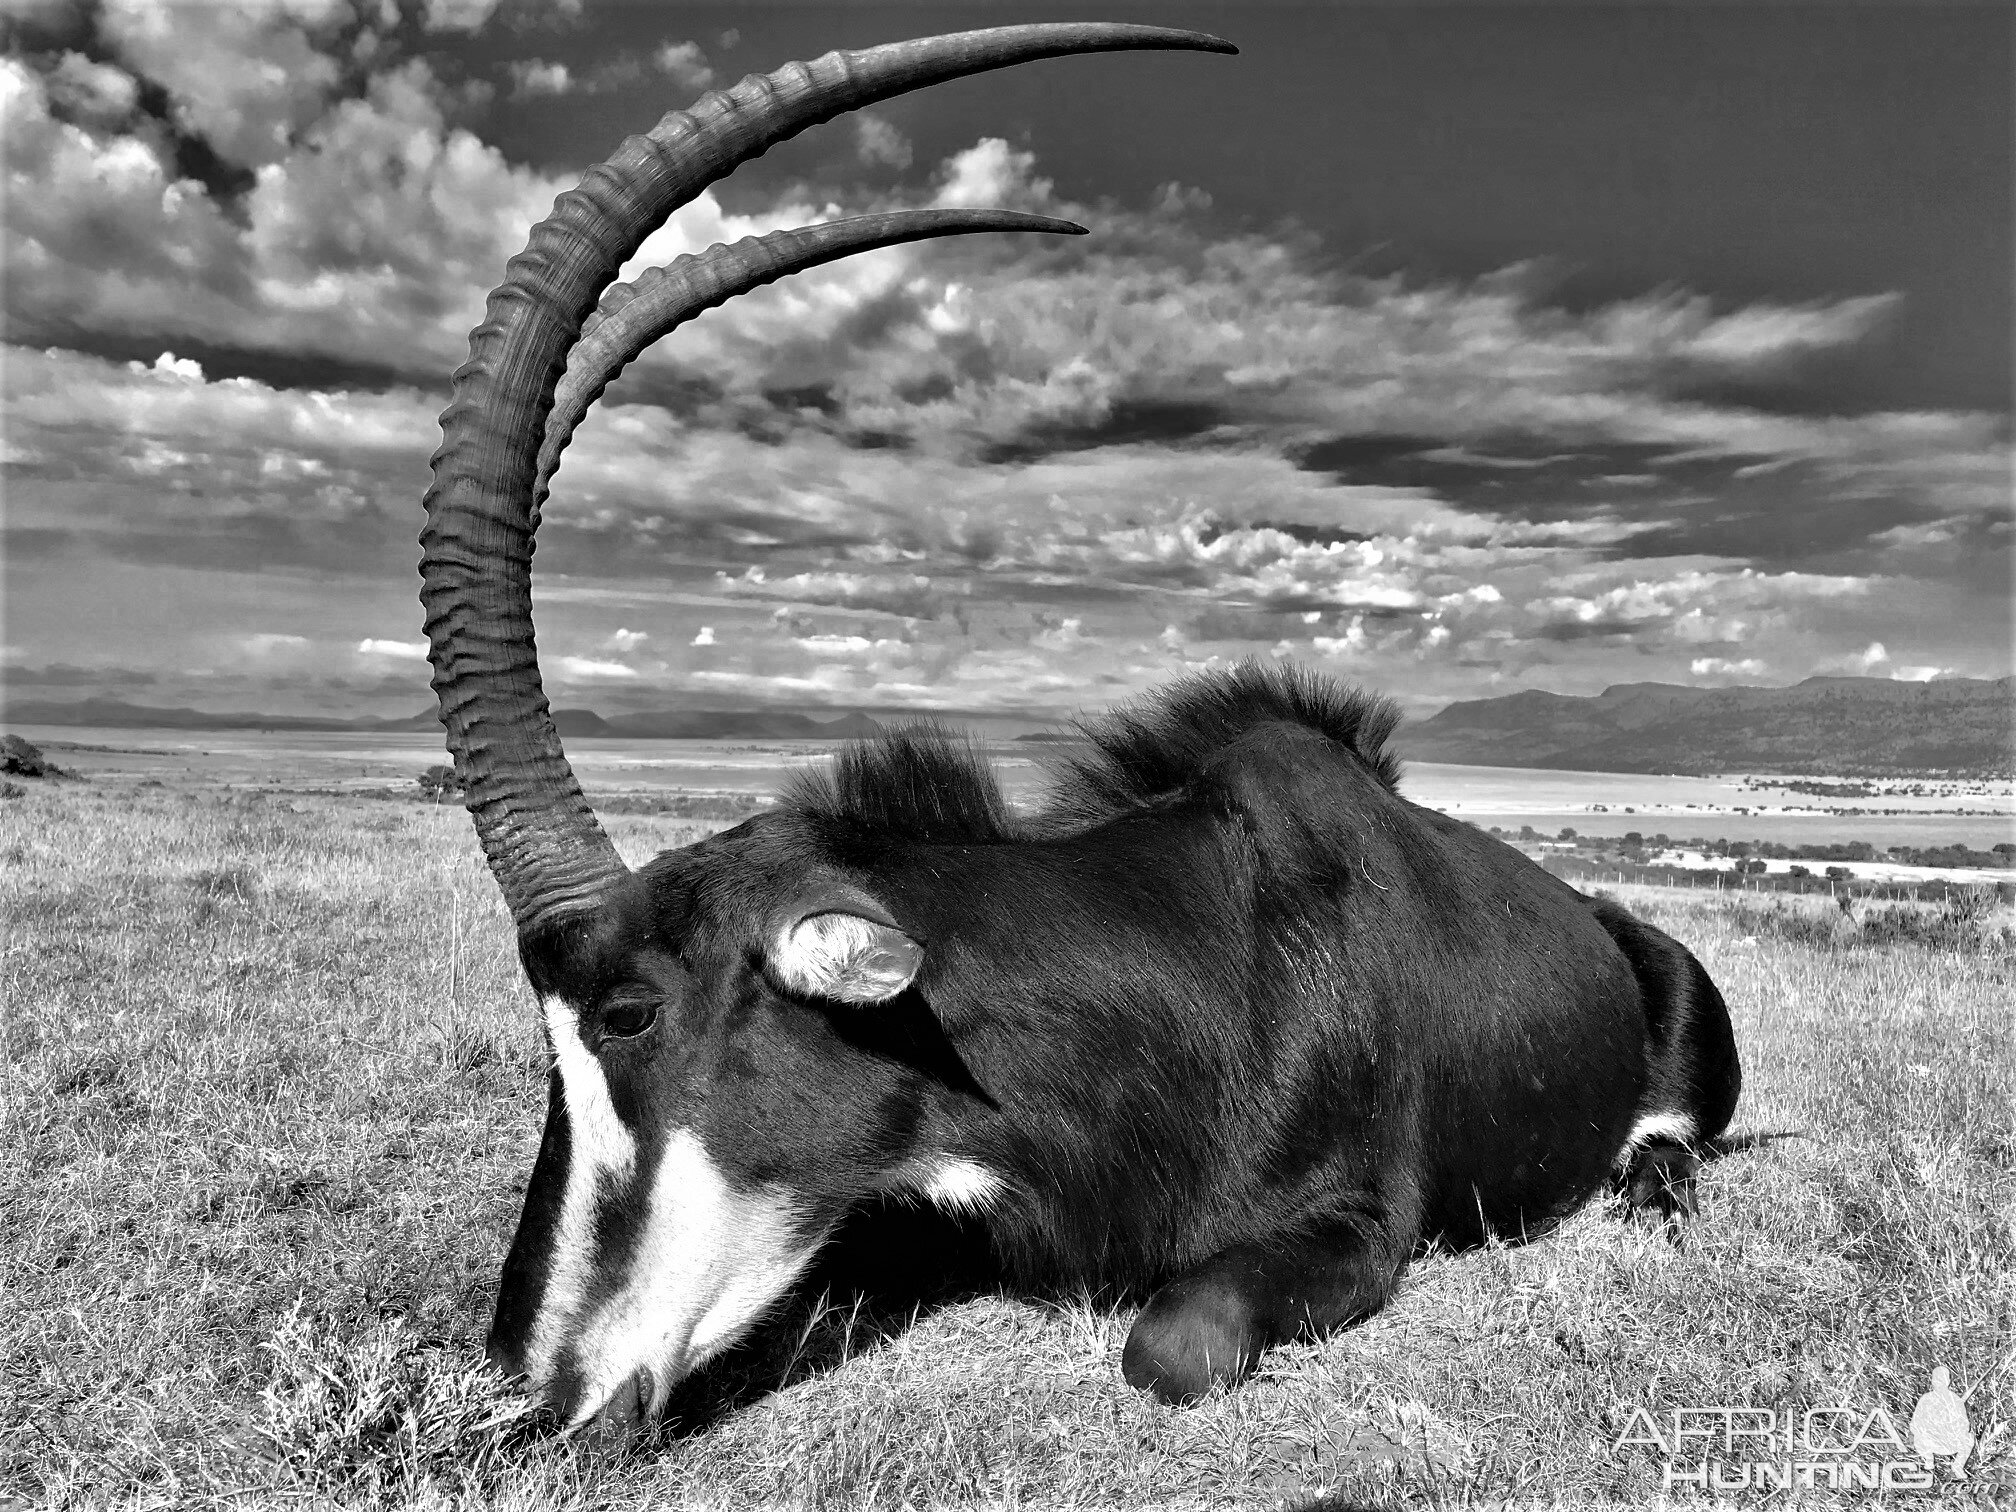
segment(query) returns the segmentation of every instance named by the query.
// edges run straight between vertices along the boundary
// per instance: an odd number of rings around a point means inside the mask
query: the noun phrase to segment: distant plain
[[[1823,797],[1754,785],[1757,776],[1694,777],[1415,763],[1408,763],[1402,789],[1412,800],[1487,827],[1532,825],[1545,835],[1569,826],[1586,835],[1652,834],[1797,843],[1866,842],[1877,847],[1967,844],[1981,850],[2016,839],[2016,785],[2006,780],[1879,781],[1877,797]],[[427,767],[448,760],[439,738],[423,734],[159,730],[58,726],[13,726],[65,766],[113,780],[174,780],[354,792],[407,784]],[[772,793],[791,770],[830,760],[831,746],[821,741],[569,740],[567,752],[590,793],[675,790],[755,797]],[[1046,781],[1045,766],[1069,749],[1045,742],[1002,741],[983,745],[1013,800],[1035,800]]]

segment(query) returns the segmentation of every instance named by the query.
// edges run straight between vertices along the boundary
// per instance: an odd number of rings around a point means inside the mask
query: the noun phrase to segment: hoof
[[[1168,1284],[1151,1298],[1131,1329],[1122,1354],[1122,1374],[1128,1384],[1172,1405],[1189,1405],[1203,1398],[1215,1385],[1234,1386],[1251,1374],[1271,1339],[1247,1300],[1220,1278],[1192,1276]]]

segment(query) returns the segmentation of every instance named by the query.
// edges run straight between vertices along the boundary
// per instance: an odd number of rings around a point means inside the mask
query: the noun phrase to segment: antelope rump
[[[1611,1183],[1639,1208],[1686,1212],[1699,1149],[1727,1126],[1741,1079],[1728,1016],[1714,985],[1686,949],[1615,905],[1585,898],[1508,847],[1400,796],[1393,704],[1292,668],[1247,668],[1189,679],[1086,725],[1087,746],[1037,813],[1011,814],[986,763],[947,732],[923,724],[853,748],[757,818],[632,871],[620,861],[573,778],[541,691],[530,608],[532,535],[562,448],[603,387],[642,349],[700,311],[770,279],[872,246],[972,231],[1082,232],[1070,223],[986,209],[882,214],[718,246],[613,288],[618,269],[671,211],[768,146],[844,111],[976,71],[1070,53],[1141,48],[1234,49],[1200,34],[1129,25],[1010,26],[829,55],[712,93],[590,171],[511,262],[456,378],[427,504],[422,593],[443,720],[484,849],[510,906],[553,1056],[545,1131],[501,1284],[490,1351],[571,1426],[648,1422],[676,1382],[749,1330],[855,1208],[900,1193],[976,1218],[1008,1275],[1147,1295],[1122,1354],[1127,1381],[1177,1403],[1246,1377],[1270,1344],[1320,1334],[1377,1310],[1419,1245],[1533,1235]]]

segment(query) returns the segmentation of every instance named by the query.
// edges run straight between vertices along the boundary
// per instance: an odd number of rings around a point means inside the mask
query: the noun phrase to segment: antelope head
[[[843,878],[804,874],[782,853],[747,861],[777,881],[745,941],[706,927],[684,851],[633,874],[598,823],[566,759],[541,686],[531,613],[530,568],[539,513],[566,442],[606,385],[646,346],[705,309],[764,282],[859,251],[928,237],[985,231],[1083,232],[1070,222],[993,210],[936,210],[868,216],[716,246],[618,286],[617,272],[667,216],[738,165],[813,124],[936,82],[1041,58],[1123,49],[1235,50],[1211,36],[1132,24],[1006,26],[829,55],[742,80],[630,139],[559,199],[492,294],[455,381],[426,503],[422,598],[440,712],[482,846],[517,925],[522,961],[544,1011],[552,1062],[546,1127],[501,1285],[490,1350],[502,1369],[528,1379],[565,1425],[627,1426],[656,1415],[674,1383],[736,1339],[786,1290],[846,1208],[896,1156],[882,1143],[854,1154],[828,1147],[817,1191],[776,1179],[791,1163],[778,1141],[828,1138],[814,1114],[831,1093],[807,1064],[790,1077],[749,1075],[747,1043],[771,998],[798,993],[869,1004],[898,994],[918,969],[919,946]],[[810,1041],[777,1041],[775,1055],[805,1057]]]

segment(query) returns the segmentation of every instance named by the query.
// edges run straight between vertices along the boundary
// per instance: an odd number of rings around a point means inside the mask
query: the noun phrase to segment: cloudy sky
[[[935,708],[1041,716],[1105,703],[1212,660],[1285,656],[1397,692],[1412,710],[1532,687],[1579,694],[1624,681],[1787,684],[1817,673],[1998,676],[2011,672],[2011,12],[2005,7],[1131,5],[1104,0],[1085,13],[1218,31],[1242,57],[1154,54],[1058,60],[914,95],[806,134],[699,198],[653,237],[633,271],[726,238],[875,208],[989,204],[1079,218],[1088,238],[982,237],[889,250],[793,279],[696,321],[632,368],[579,433],[544,518],[536,598],[547,687],[559,706]],[[418,509],[450,372],[506,259],[581,169],[707,87],[836,47],[1074,12],[1006,5],[531,4],[529,0],[5,0],[6,674],[10,695],[290,712],[409,714],[429,705],[416,595]]]

